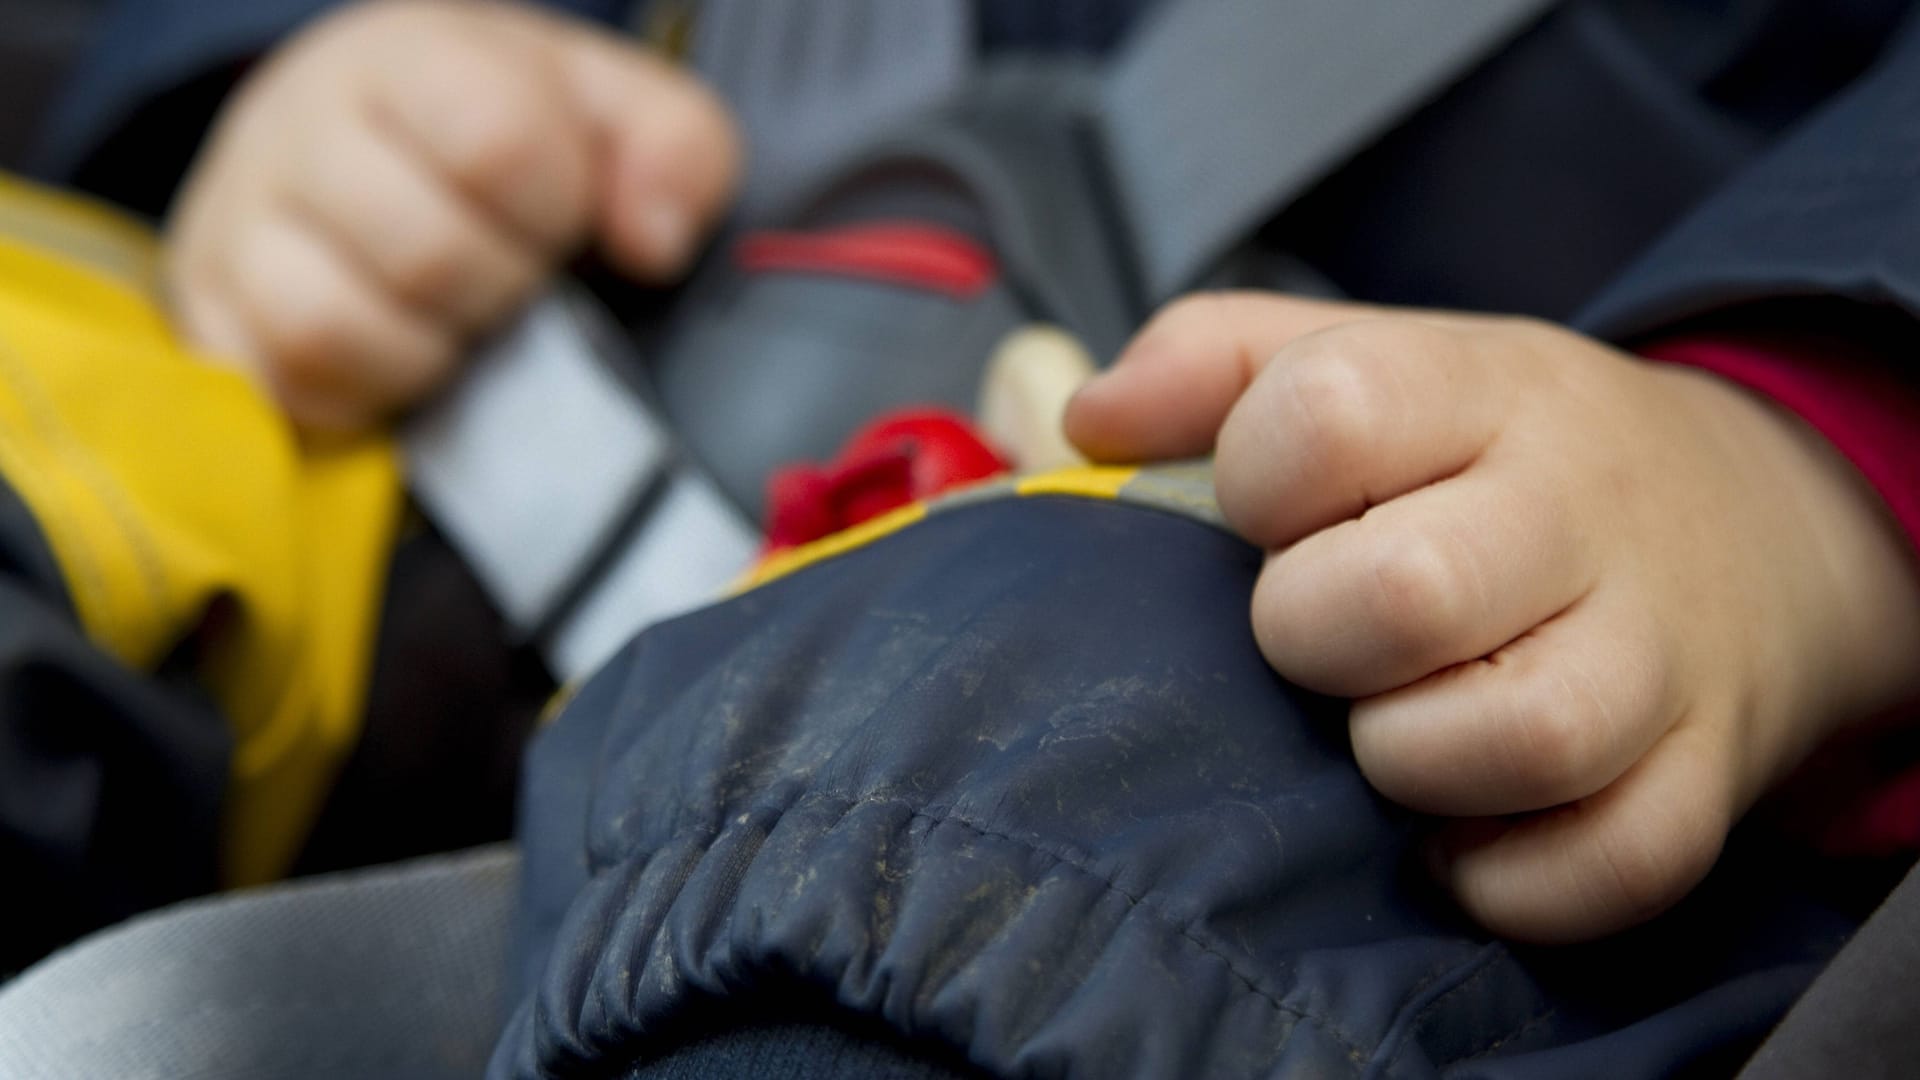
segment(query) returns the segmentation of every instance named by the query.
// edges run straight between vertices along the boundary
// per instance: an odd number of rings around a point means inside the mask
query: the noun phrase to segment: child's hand
[[[1466,908],[1496,933],[1542,942],[1592,937],[1645,919],[1674,902],[1708,871],[1731,824],[1768,784],[1838,726],[1892,705],[1920,688],[1920,586],[1902,538],[1848,462],[1796,418],[1712,376],[1644,363],[1565,330],[1539,323],[1229,294],[1188,299],[1163,312],[1069,408],[1072,440],[1097,460],[1152,459],[1214,452],[1221,508],[1240,533],[1272,552],[1253,597],[1253,626],[1263,652],[1284,676],[1315,690],[1354,697],[1350,734],[1362,771],[1384,795],[1419,810],[1462,818],[1443,839],[1445,877]]]
[[[514,311],[558,260],[593,238],[621,268],[647,279],[679,271],[731,194],[741,152],[730,120],[717,98],[661,60],[558,16],[501,4],[389,0],[349,6],[292,42],[245,85],[225,113],[174,209],[168,228],[167,276],[174,311],[190,341],[246,366],[265,382],[297,422],[312,429],[348,429],[368,425],[423,397],[449,375],[464,345]]]

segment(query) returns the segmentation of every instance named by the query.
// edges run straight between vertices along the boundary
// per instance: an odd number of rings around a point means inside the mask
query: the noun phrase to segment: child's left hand
[[[1826,735],[1920,691],[1920,584],[1905,541],[1853,468],[1815,432],[1770,403],[1709,375],[1642,362],[1564,329],[1525,320],[1369,308],[1249,293],[1191,297],[1164,311],[1070,407],[1066,428],[1080,448],[1101,461],[1216,454],[1217,497],[1232,526],[1271,553],[1251,603],[1260,648],[1283,675],[1313,690],[1354,697],[1350,730],[1360,768],[1384,795],[1415,809],[1459,818],[1443,844],[1446,879],[1470,913],[1499,934],[1541,942],[1590,938],[1646,919],[1676,901],[1709,870],[1734,819]]]
[[[234,92],[170,212],[163,253],[168,304],[186,341],[255,378],[298,426],[312,433],[374,428],[422,402],[454,376],[473,344],[514,314],[563,261],[591,242],[638,281],[677,277],[730,200],[742,153],[734,122],[717,95],[659,56],[578,19],[526,3],[455,0],[383,0],[338,5],[274,53]]]

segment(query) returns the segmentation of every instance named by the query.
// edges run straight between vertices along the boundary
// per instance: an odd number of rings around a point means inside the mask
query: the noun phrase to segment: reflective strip
[[[585,297],[555,292],[536,303],[514,326],[485,348],[451,392],[409,425],[403,436],[411,487],[419,504],[463,558],[517,636],[538,646],[552,673],[565,680],[583,677],[641,628],[714,599],[751,562],[759,535],[703,475],[677,458],[667,428],[635,391],[616,378],[601,350],[615,347],[613,327],[594,330],[595,310]]]
[[[862,547],[923,520],[929,513],[929,505],[916,503],[901,507],[821,539],[781,551],[765,559],[736,584],[738,591],[751,589]]]
[[[1076,495],[1101,498],[1115,498],[1137,472],[1135,468],[1107,466],[1085,466],[1045,473],[1020,479],[1015,490],[1022,496],[1049,494]]]
[[[930,518],[983,503],[1011,498],[1064,497],[1104,500],[1175,514],[1221,529],[1227,528],[1213,496],[1211,460],[1192,461],[1139,467],[1087,466],[997,480],[953,491],[928,502],[908,505],[817,541],[775,553],[756,566],[735,585],[738,591],[749,590],[863,547]]]
[[[482,350],[449,394],[408,426],[403,439],[410,483],[418,501],[479,578],[513,631],[529,638],[553,618],[590,563],[610,544],[665,469],[668,446],[663,429],[594,356],[565,300],[555,296],[536,304],[520,321]]]
[[[277,408],[243,377],[184,349],[148,297],[72,258],[0,238],[0,470],[43,528],[88,638],[134,671],[151,671],[198,634],[198,676],[233,728],[234,750],[223,816],[223,865],[229,884],[254,883],[282,875],[299,849],[339,765],[358,737],[381,599],[399,508],[399,470],[391,445],[375,438],[316,452],[301,445]],[[208,633],[209,611],[221,612]]]
[[[58,256],[148,295],[156,293],[158,246],[151,232],[143,225],[106,205],[49,189],[0,173],[0,236],[47,254]]]
[[[673,476],[632,537],[566,617],[542,643],[552,672],[570,681],[592,673],[642,628],[713,602],[758,552],[758,538],[711,483],[685,469]]]

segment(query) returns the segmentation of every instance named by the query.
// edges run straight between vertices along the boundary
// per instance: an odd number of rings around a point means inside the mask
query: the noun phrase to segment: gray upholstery
[[[97,933],[39,963],[0,989],[0,1075],[12,1080],[81,1080],[92,1077],[305,1080],[351,1076],[368,1080],[450,1080],[480,1076],[500,1025],[508,933],[519,863],[517,851],[501,846],[300,881],[176,905]]]

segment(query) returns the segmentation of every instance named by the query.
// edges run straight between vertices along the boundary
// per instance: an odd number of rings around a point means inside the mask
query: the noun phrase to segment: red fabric
[[[1828,439],[1873,486],[1916,550],[1920,552],[1920,388],[1893,375],[1884,359],[1841,340],[1789,334],[1717,335],[1668,339],[1641,350],[1648,358],[1704,369],[1766,395],[1798,414]],[[1850,854],[1883,854],[1920,849],[1920,766],[1912,766],[1882,786],[1863,792],[1860,800],[1839,818],[1825,846]]]
[[[944,227],[908,222],[874,222],[813,231],[760,231],[747,234],[738,241],[734,252],[737,265],[749,272],[799,272],[855,277],[946,294],[957,299],[972,299],[988,287],[997,275],[997,265],[991,253],[965,234]]]
[[[1648,358],[1705,369],[1765,394],[1800,415],[1852,462],[1877,491],[1916,547],[1920,550],[1920,389],[1892,375],[1883,359],[1868,356],[1843,343],[1773,335],[1765,338],[1718,335],[1712,337],[1670,339],[1641,350]]]
[[[1880,857],[1920,850],[1920,766],[1916,766],[1868,792],[1854,805],[1847,808],[1822,838],[1822,847],[1835,854],[1859,855]]]
[[[937,408],[912,408],[885,414],[856,433],[835,460],[823,466],[800,464],[778,470],[768,482],[767,548],[769,552],[819,539],[909,503],[1009,471],[1011,464],[981,438],[965,419]]]

